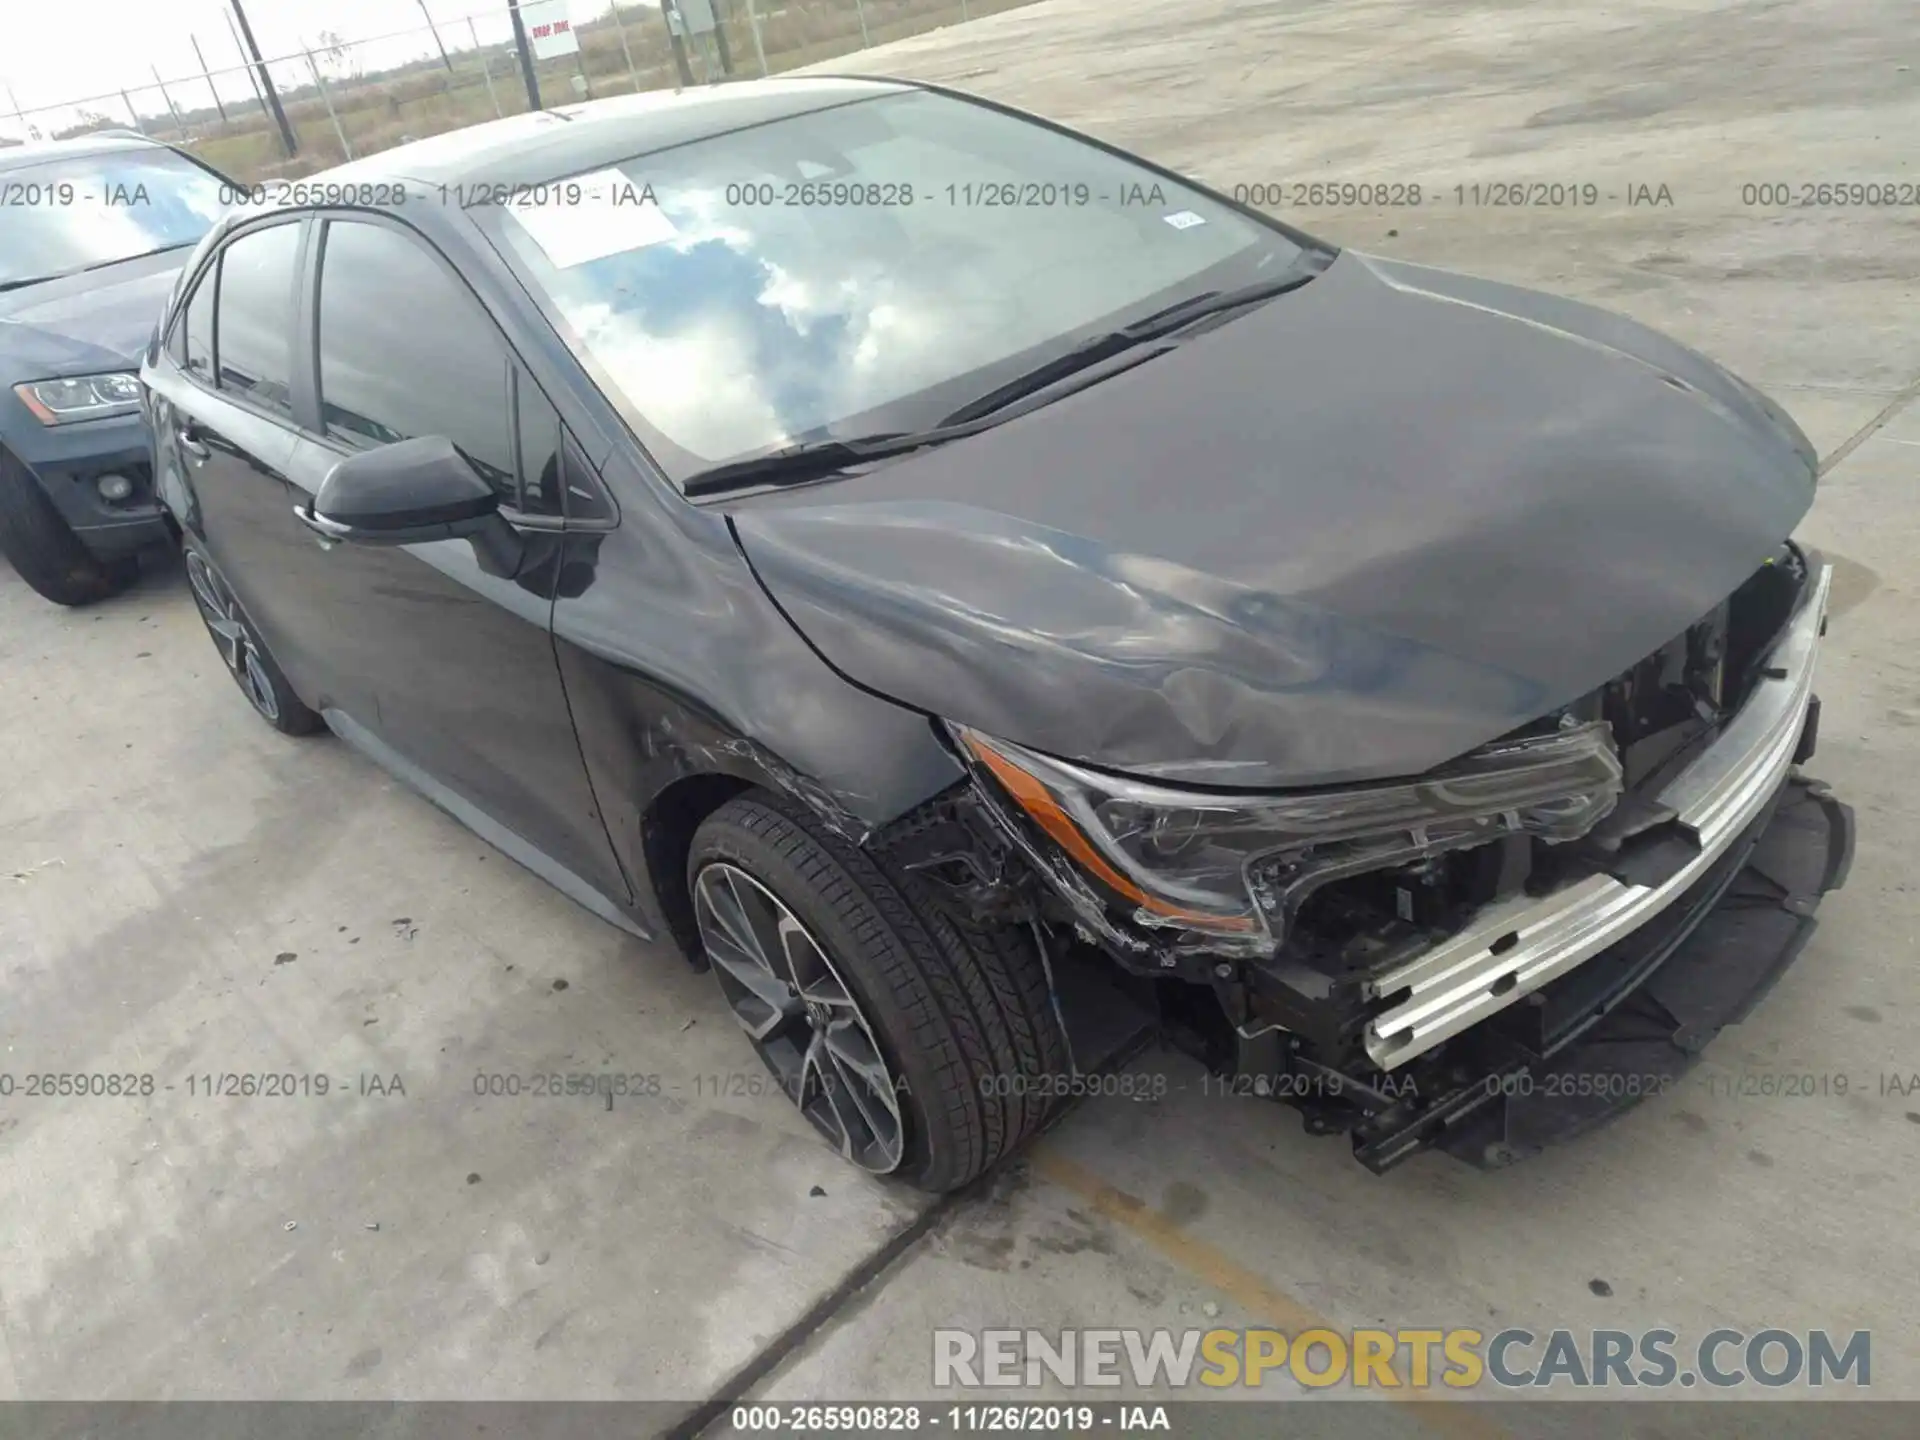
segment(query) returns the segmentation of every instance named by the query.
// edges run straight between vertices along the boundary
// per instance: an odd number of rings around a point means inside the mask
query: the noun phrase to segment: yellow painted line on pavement
[[[1241,1265],[1217,1247],[1186,1232],[1179,1225],[1141,1199],[1114,1186],[1041,1140],[1028,1148],[1027,1156],[1033,1172],[1073,1194],[1093,1211],[1131,1233],[1188,1274],[1229,1297],[1246,1312],[1291,1335],[1315,1328],[1345,1333],[1343,1328]],[[1508,1432],[1460,1404],[1467,1396],[1438,1388],[1405,1386],[1375,1390],[1380,1397],[1416,1407],[1418,1424],[1455,1440],[1510,1440]]]

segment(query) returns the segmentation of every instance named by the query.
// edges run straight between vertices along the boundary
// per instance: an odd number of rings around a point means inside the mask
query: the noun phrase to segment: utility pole
[[[518,0],[507,0],[515,44],[519,57],[530,109],[536,111],[543,109],[541,101],[538,81]]]
[[[232,8],[258,79],[258,83],[269,106],[280,133],[283,151],[287,158],[293,158],[298,152],[297,138],[288,120],[249,24],[241,0],[231,0]]]

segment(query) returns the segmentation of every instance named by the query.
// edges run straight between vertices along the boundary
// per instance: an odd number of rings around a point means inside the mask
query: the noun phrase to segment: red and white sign
[[[526,0],[519,8],[534,58],[543,60],[577,53],[580,46],[569,14],[569,0]]]

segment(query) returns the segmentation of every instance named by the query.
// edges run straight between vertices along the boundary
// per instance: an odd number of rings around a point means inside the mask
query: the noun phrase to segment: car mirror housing
[[[498,496],[448,438],[433,436],[395,442],[343,459],[326,474],[309,508],[297,508],[301,520],[328,541],[394,546],[463,538],[471,541],[484,570],[508,577],[517,571],[523,552],[519,536],[500,514]]]
[[[328,472],[317,492],[312,507],[316,516],[350,531],[339,538],[379,542],[383,537],[424,529],[463,533],[497,511],[497,496],[448,439],[436,436],[395,442],[343,459]]]

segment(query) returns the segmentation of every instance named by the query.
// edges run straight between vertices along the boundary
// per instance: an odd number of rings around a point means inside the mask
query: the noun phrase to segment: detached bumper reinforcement
[[[1639,885],[1600,873],[1543,897],[1519,896],[1481,912],[1463,931],[1371,982],[1370,993],[1381,998],[1401,997],[1369,1023],[1364,1045],[1380,1069],[1392,1069],[1503,1011],[1646,925],[1697,885],[1771,801],[1798,754],[1812,699],[1816,656],[1825,621],[1833,570],[1823,565],[1748,700],[1711,745],[1658,796],[1697,841],[1698,851],[1678,871],[1656,885]]]

